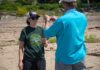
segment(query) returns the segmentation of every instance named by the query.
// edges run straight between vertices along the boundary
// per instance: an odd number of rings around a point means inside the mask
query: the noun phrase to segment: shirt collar
[[[64,14],[77,10],[74,8],[72,9],[70,9],[66,11],[65,12]]]

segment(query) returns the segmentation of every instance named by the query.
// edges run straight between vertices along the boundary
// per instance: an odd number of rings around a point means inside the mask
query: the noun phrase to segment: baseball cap
[[[60,0],[59,3],[66,2],[76,2],[78,0]]]
[[[38,19],[40,16],[35,12],[30,11],[30,12],[27,13],[27,18],[31,18],[33,20]]]

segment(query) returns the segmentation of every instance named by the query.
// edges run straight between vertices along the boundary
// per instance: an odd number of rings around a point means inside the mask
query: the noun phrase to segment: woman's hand
[[[46,40],[44,44],[45,47],[49,46],[48,45],[48,41]]]
[[[19,43],[19,51],[18,49],[19,59],[18,64],[19,70],[23,70],[23,61],[22,63],[23,57],[23,53],[24,43],[25,42],[21,41]]]
[[[50,19],[50,21],[54,21],[53,22],[59,17],[55,16],[51,16]]]
[[[20,60],[18,64],[19,70],[23,70],[23,62],[21,61]]]
[[[48,46],[48,42],[45,38],[41,38],[43,39],[41,40],[43,45],[46,47]]]

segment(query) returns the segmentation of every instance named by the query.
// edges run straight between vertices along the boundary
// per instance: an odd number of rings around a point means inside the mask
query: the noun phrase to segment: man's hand
[[[54,22],[58,17],[56,16],[52,16],[51,15],[50,20]]]
[[[45,21],[55,21],[58,17],[57,16],[53,16],[45,15],[44,17]]]
[[[54,22],[57,18],[57,16],[50,16],[46,15],[44,16],[45,24],[44,28],[49,28],[52,22]],[[51,22],[50,23],[50,21],[51,21]]]
[[[23,70],[23,62],[21,61],[20,60],[18,64],[19,70]]]

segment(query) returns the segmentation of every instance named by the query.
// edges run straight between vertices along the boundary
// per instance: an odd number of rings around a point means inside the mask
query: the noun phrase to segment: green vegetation
[[[27,12],[31,10],[39,12],[44,13],[43,10],[46,11],[53,11],[59,9],[59,4],[57,3],[51,3],[53,4],[49,3],[44,3],[42,4],[37,2],[37,0],[33,0],[35,1],[30,0],[30,1],[27,2],[27,0],[18,0],[15,2],[13,2],[9,0],[3,0],[1,4],[0,5],[0,11],[5,12],[11,12],[12,13],[13,12],[17,14],[15,15],[22,16],[26,14],[26,12]],[[29,2],[31,1],[32,1],[33,2]]]
[[[25,16],[25,12],[27,12],[31,10],[44,13],[43,10],[46,11],[51,11],[55,10],[56,11],[59,7],[59,5],[57,4],[51,4],[53,5],[48,4],[44,4],[32,5],[23,5],[22,7],[22,5],[18,3],[14,4],[8,3],[9,4],[4,4],[0,5],[0,10],[2,11],[11,12],[15,12],[15,14],[17,10],[17,15],[23,16],[24,14]]]
[[[86,43],[96,43],[100,42],[100,39],[98,38],[94,35],[86,35],[85,38]]]
[[[100,43],[100,38],[98,38],[94,35],[85,35],[85,42],[88,43]],[[47,41],[50,43],[55,43],[56,42],[56,38],[54,37],[51,38]]]
[[[12,2],[8,2],[10,1],[5,2],[5,0],[0,4],[0,10],[7,11],[12,11],[16,10],[16,5]]]
[[[94,3],[95,7],[100,7],[100,3]]]
[[[18,7],[16,13],[18,16],[23,16],[27,13],[27,9],[24,7]]]
[[[53,12],[53,15],[58,15],[62,12],[59,12],[59,10],[62,6],[63,5],[59,5],[58,2],[60,0],[56,0],[52,1],[53,2],[46,0],[48,1],[44,0],[16,0],[15,2],[11,0],[2,0],[2,2],[0,4],[0,11],[5,12],[11,12],[12,13],[13,12],[17,14],[15,15],[21,16],[25,15],[25,13],[31,10],[39,12],[40,15],[46,13],[43,11],[47,11],[50,12],[48,13]],[[79,0],[77,0],[78,4],[78,8],[80,11],[80,8],[88,7],[88,4],[87,3],[83,3]],[[95,7],[100,6],[100,3],[98,3],[94,2],[94,5],[97,6]],[[45,1],[47,2],[44,2]]]
[[[41,4],[39,5],[39,9],[50,10],[55,10],[59,8],[59,4],[56,3],[52,4],[49,3],[45,4]]]

